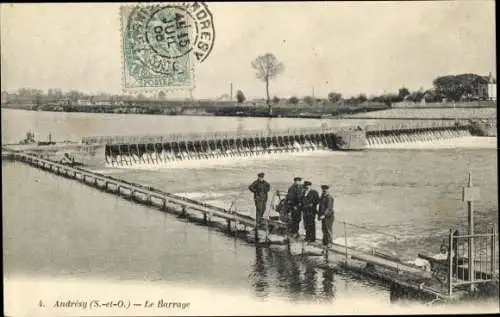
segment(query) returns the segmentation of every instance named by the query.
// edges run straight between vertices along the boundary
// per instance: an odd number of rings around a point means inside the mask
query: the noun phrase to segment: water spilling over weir
[[[118,167],[122,168],[146,166],[164,166],[174,162],[193,160],[252,157],[258,157],[280,153],[302,152],[320,150],[361,150],[373,147],[379,144],[390,144],[433,141],[468,136],[476,130],[471,128],[471,123],[467,121],[424,121],[398,124],[394,125],[375,125],[362,127],[336,128],[324,126],[316,128],[294,129],[283,131],[257,131],[174,134],[155,136],[119,136],[87,137],[82,140],[83,147],[100,147],[97,153],[101,163],[109,167]]]
[[[373,145],[384,144],[395,144],[417,142],[429,142],[439,140],[447,139],[470,136],[472,135],[469,126],[463,125],[457,125],[455,126],[438,126],[432,127],[410,128],[409,129],[405,128],[394,130],[384,130],[380,129],[374,130],[367,130],[366,133],[367,146],[369,147]]]

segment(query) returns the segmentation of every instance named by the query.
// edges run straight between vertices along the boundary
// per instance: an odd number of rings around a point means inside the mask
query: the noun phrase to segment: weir
[[[248,157],[257,157],[270,154],[324,150],[339,150],[343,151],[362,150],[381,144],[395,144],[400,143],[423,142],[477,135],[483,135],[476,125],[468,121],[442,120],[444,121],[430,120],[388,125],[373,125],[361,127],[336,128],[325,126],[316,128],[291,129],[283,131],[256,131],[173,134],[152,136],[116,136],[86,137],[82,139],[82,144],[86,146],[99,146],[103,148],[102,162],[108,167],[117,167],[122,168],[155,165],[167,165],[172,162],[191,160]]]

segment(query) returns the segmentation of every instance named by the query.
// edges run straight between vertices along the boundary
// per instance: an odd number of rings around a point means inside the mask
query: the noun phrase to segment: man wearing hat
[[[315,217],[317,213],[317,206],[319,202],[320,197],[317,191],[311,188],[312,183],[309,181],[304,181],[304,193],[302,205],[303,207],[303,215],[304,227],[306,234],[305,241],[310,242],[315,242],[316,240]]]
[[[328,245],[333,243],[333,233],[334,213],[333,204],[334,206],[334,201],[333,197],[329,194],[328,189],[329,191],[329,185],[321,185],[322,193],[319,201],[319,205],[318,220],[322,220],[322,225],[323,245]]]
[[[256,215],[257,227],[260,227],[262,224],[262,220],[266,207],[268,197],[268,193],[270,190],[270,184],[264,180],[264,173],[259,173],[257,178],[248,188],[254,195],[254,200],[256,208]]]
[[[287,194],[287,209],[290,214],[289,229],[289,233],[293,236],[298,237],[299,225],[301,220],[302,212],[302,204],[303,192],[302,177],[295,177],[294,182],[289,188]]]

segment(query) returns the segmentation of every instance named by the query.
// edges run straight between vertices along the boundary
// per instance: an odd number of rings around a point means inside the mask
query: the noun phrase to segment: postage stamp
[[[121,7],[120,12],[122,41],[123,81],[123,89],[130,92],[148,90],[165,90],[188,89],[194,88],[195,63],[200,63],[207,59],[214,45],[215,32],[212,15],[206,4],[199,2],[192,3],[142,4]]]

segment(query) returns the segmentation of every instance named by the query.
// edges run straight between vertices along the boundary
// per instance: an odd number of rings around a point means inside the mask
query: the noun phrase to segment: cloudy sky
[[[236,3],[207,3],[214,17],[216,40],[210,56],[202,63],[196,65],[196,88],[193,92],[194,98],[214,98],[228,92],[230,83],[250,97],[264,97],[264,85],[256,79],[249,63],[258,55],[272,52],[285,66],[285,72],[271,84],[271,94],[279,96],[310,95],[314,85],[315,95],[323,97],[330,91],[336,91],[348,96],[363,92],[369,95],[395,91],[402,85],[414,89],[431,87],[433,79],[439,75],[471,72],[486,75],[491,71],[496,77],[494,1],[484,0],[449,2],[392,2]],[[1,88],[9,90],[25,87],[45,89],[60,88],[64,90],[76,89],[91,93],[97,92],[120,93],[122,88],[119,4],[77,4],[15,4],[1,5]],[[183,97],[173,92],[170,97]]]

